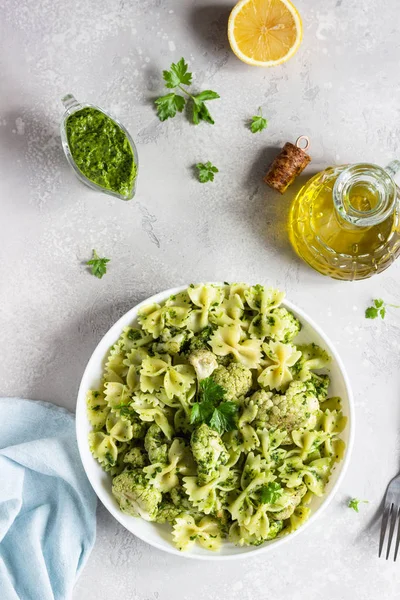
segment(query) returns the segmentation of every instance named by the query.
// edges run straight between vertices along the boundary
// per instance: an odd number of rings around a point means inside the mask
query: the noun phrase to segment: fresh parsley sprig
[[[237,406],[234,402],[224,401],[225,391],[221,386],[215,383],[211,376],[199,382],[199,390],[197,402],[192,406],[190,418],[190,422],[197,425],[205,423],[221,435],[225,432],[236,429],[236,422]]]
[[[98,278],[102,278],[105,273],[106,275],[107,269],[106,265],[111,259],[103,258],[99,257],[95,249],[93,249],[92,253],[92,259],[86,262],[86,265],[91,266],[91,273]]]
[[[250,130],[251,128],[252,133],[255,133],[263,131],[267,126],[268,125],[268,121],[262,115],[262,110],[260,106],[258,113],[258,115],[253,116],[251,119]]]
[[[213,165],[209,160],[207,163],[196,163],[196,167],[198,170],[198,178],[201,183],[205,183],[210,181],[214,181],[214,175],[219,172],[219,169]]]
[[[348,503],[348,507],[352,509],[356,512],[358,513],[359,511],[359,504],[362,503],[368,503],[368,501],[366,500],[362,500],[355,498],[351,498]]]
[[[384,320],[386,313],[386,308],[389,307],[396,308],[400,308],[400,306],[387,303],[381,299],[374,299],[372,305],[366,309],[365,313],[365,317],[369,319],[375,319],[379,317]]]
[[[179,90],[185,96],[172,92],[155,100],[157,108],[157,114],[161,121],[175,117],[178,112],[182,112],[187,101],[190,102],[192,121],[196,126],[201,120],[214,125],[214,121],[205,103],[207,101],[220,98],[218,94],[211,90],[205,90],[196,95],[190,93],[186,88],[182,87],[191,85],[192,81],[192,73],[188,71],[188,64],[182,57],[176,64],[172,63],[170,70],[164,70],[163,75],[165,86],[169,89]]]
[[[283,492],[283,488],[276,482],[270,482],[261,488],[261,503],[275,504],[280,497],[282,496]]]

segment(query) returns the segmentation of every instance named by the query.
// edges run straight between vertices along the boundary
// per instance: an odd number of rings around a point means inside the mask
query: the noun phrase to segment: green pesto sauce
[[[79,170],[90,180],[103,188],[107,189],[128,197],[133,187],[137,171],[132,148],[126,135],[120,127],[109,117],[97,109],[90,107],[86,107],[71,114],[66,121],[66,133],[71,154]]]

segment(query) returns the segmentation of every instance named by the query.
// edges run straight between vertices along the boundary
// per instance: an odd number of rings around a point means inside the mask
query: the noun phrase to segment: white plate
[[[155,295],[131,309],[114,324],[98,344],[87,365],[79,388],[76,413],[76,428],[78,445],[82,462],[89,480],[98,497],[111,514],[129,531],[144,541],[159,549],[182,557],[209,560],[228,560],[249,557],[278,547],[303,531],[322,513],[334,496],[347,469],[352,449],[354,434],[354,412],[351,388],[342,361],[328,338],[309,316],[286,300],[283,305],[295,314],[301,322],[303,327],[296,339],[296,344],[313,342],[325,349],[333,357],[328,371],[331,377],[330,395],[342,397],[343,412],[348,418],[347,426],[341,436],[346,444],[345,459],[338,464],[332,474],[324,496],[320,498],[314,496],[310,506],[312,513],[309,519],[294,533],[266,543],[258,547],[237,547],[225,541],[220,551],[211,552],[195,545],[189,552],[181,552],[173,546],[170,526],[146,522],[142,519],[132,517],[120,511],[119,507],[111,492],[111,477],[104,472],[89,450],[88,437],[91,427],[86,412],[86,394],[89,389],[98,389],[110,347],[117,341],[124,327],[135,324],[139,308],[154,303],[163,303],[170,295],[178,293],[188,287],[185,286],[164,291]]]

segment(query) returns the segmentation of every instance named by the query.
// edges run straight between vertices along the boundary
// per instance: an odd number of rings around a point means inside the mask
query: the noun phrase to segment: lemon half
[[[265,67],[277,65],[285,62],[291,58],[299,48],[302,38],[302,24],[300,16],[297,10],[289,0],[241,0],[233,9],[230,15],[228,25],[228,36],[231,47],[236,56],[247,64]]]

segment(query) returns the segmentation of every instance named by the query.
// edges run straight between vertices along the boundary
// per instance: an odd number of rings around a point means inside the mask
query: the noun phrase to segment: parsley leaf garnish
[[[177,112],[182,112],[184,108],[185,104],[185,99],[181,96],[174,93],[170,93],[155,100],[155,104],[157,105],[157,112],[160,120],[164,121],[175,116]]]
[[[163,76],[166,87],[170,89],[178,89],[186,96],[191,105],[192,122],[196,125],[202,120],[214,125],[214,121],[205,103],[207,101],[221,97],[215,92],[211,90],[206,90],[196,95],[192,94],[183,86],[189,86],[192,82],[192,73],[188,71],[188,65],[182,57],[176,64],[172,63],[170,70],[163,70]],[[183,96],[173,92],[154,100],[157,107],[157,113],[161,121],[174,117],[177,112],[182,112],[187,99]]]
[[[351,498],[348,503],[348,507],[352,509],[356,512],[358,513],[359,511],[359,504],[362,503],[368,503],[368,501],[366,500],[362,500],[355,498]]]
[[[251,120],[250,128],[253,134],[254,133],[260,132],[262,131],[267,127],[268,121],[262,115],[261,106],[259,109],[259,114],[252,117]]]
[[[261,503],[275,504],[280,497],[282,496],[283,492],[283,488],[276,482],[270,482],[261,488]]]
[[[214,181],[214,174],[219,172],[218,168],[213,165],[209,160],[207,163],[199,163],[195,165],[198,170],[198,177],[200,182],[203,183],[210,181]]]
[[[192,82],[192,73],[188,71],[188,65],[182,57],[176,64],[172,63],[169,71],[164,69],[163,73],[163,77],[167,88],[173,88],[177,87],[181,84],[186,85],[190,85]]]
[[[237,405],[233,402],[227,402],[222,402],[219,406],[214,409],[209,425],[221,435],[225,432],[236,430],[235,416],[237,412]]]
[[[233,402],[223,401],[225,394],[225,390],[219,385],[215,383],[211,376],[199,382],[199,397],[198,402],[193,405],[191,410],[190,421],[193,424],[198,424],[205,423],[215,430],[221,435],[226,431],[231,431],[236,429],[236,421],[237,405]]]
[[[386,314],[386,307],[400,308],[400,306],[386,303],[381,299],[374,299],[372,305],[366,309],[365,313],[365,317],[369,319],[375,319],[379,317],[384,319]]]
[[[91,273],[98,278],[102,278],[105,273],[106,275],[107,269],[106,265],[111,259],[104,258],[100,258],[95,250],[93,249],[92,259],[86,262],[87,266],[91,266]]]

